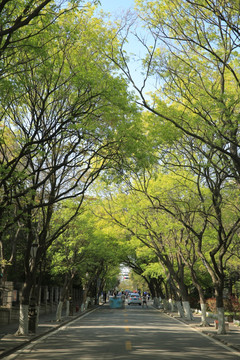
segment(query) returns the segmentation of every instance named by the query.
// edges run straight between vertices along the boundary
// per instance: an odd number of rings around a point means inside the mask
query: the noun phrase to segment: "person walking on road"
[[[145,304],[147,309],[148,306],[147,305],[147,296],[145,292],[143,295],[142,306],[143,309]]]

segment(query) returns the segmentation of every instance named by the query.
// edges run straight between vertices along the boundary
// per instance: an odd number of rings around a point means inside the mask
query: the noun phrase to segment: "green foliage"
[[[105,27],[102,21],[94,16],[94,9],[88,3],[82,12],[77,6],[72,9],[57,8],[54,3],[45,8],[44,15],[38,17],[31,22],[35,33],[31,35],[31,27],[22,28],[14,36],[19,39],[18,57],[11,57],[11,69],[15,69],[2,84],[5,90],[1,94],[1,142],[0,146],[1,156],[1,179],[0,183],[2,216],[0,220],[0,225],[4,246],[11,227],[15,229],[14,224],[18,221],[27,233],[23,249],[26,256],[32,241],[41,244],[38,256],[45,256],[45,251],[66,226],[56,220],[55,232],[48,233],[49,228],[53,230],[52,217],[60,202],[68,198],[81,197],[79,204],[90,186],[102,170],[116,172],[123,168],[123,163],[132,158],[142,140],[140,113],[133,101],[133,97],[128,90],[126,81],[118,74],[116,66],[98,50],[98,46],[105,52],[111,52],[109,37],[115,31]],[[63,271],[72,266],[75,257],[81,258],[85,248],[81,241],[89,242],[85,232],[82,238],[71,229],[66,259],[65,253],[60,251],[61,245],[65,250],[63,233],[59,239],[59,244],[55,244],[59,250],[58,255]],[[19,11],[24,8],[26,2],[19,2]],[[65,214],[66,223],[72,219]],[[89,253],[94,252],[94,245],[92,249],[88,248]],[[77,236],[79,244],[74,243]],[[26,269],[29,262],[26,258]]]
[[[86,208],[72,220],[65,232],[56,239],[48,251],[48,257],[51,262],[51,273],[55,276],[60,276],[67,273],[76,274],[81,278],[83,283],[87,282],[86,272],[90,279],[95,277],[103,279],[107,289],[111,288],[113,283],[115,285],[117,276],[119,272],[119,265],[121,261],[121,251],[118,251],[118,246],[116,238],[106,233],[105,228],[98,224],[97,220],[87,208]],[[54,232],[54,226],[59,226],[59,223],[64,222],[70,217],[71,212],[74,212],[75,204],[72,202],[66,202],[54,215],[52,232]]]
[[[152,102],[148,100],[143,104],[154,119],[153,135],[155,130],[160,138],[168,138],[171,145],[174,138],[179,143],[191,142],[193,138],[202,144],[200,152],[206,156],[205,163],[210,160],[209,149],[215,152],[214,163],[217,164],[222,156],[222,166],[228,169],[228,177],[233,177],[239,183],[239,157],[238,153],[239,133],[239,67],[239,53],[235,51],[239,42],[239,32],[234,30],[239,22],[239,9],[235,2],[227,2],[217,1],[216,4],[206,1],[197,2],[172,0],[168,1],[136,1],[136,9],[139,13],[145,31],[151,30],[149,36],[150,42],[144,41],[144,45],[148,50],[143,61],[143,72],[154,77],[159,85],[158,89],[152,94]],[[143,91],[139,88],[140,95],[146,100]],[[184,142],[180,139],[181,133],[184,138]],[[171,136],[166,131],[169,127]],[[152,43],[156,44],[154,49]]]
[[[3,49],[0,94],[1,138],[0,142],[1,208],[0,230],[7,253],[11,254],[9,240],[18,226],[22,228],[21,260],[26,249],[25,238],[35,237],[45,250],[50,246],[48,253],[52,275],[62,277],[65,273],[77,274],[86,283],[86,272],[93,278],[103,277],[108,286],[115,286],[120,263],[126,263],[139,275],[151,278],[165,277],[172,270],[177,275],[183,270],[185,284],[191,287],[192,273],[196,273],[200,285],[207,288],[210,278],[217,284],[219,274],[223,275],[230,257],[239,253],[239,150],[239,53],[235,50],[239,34],[229,31],[238,20],[238,10],[234,3],[219,2],[217,11],[207,2],[138,0],[136,6],[146,27],[151,29],[151,35],[155,36],[156,48],[145,46],[149,50],[142,62],[148,76],[156,76],[160,85],[148,101],[144,101],[143,90],[139,91],[147,111],[141,112],[137,104],[138,100],[128,89],[128,83],[120,73],[116,64],[124,65],[120,40],[117,29],[95,15],[95,8],[87,4],[82,12],[81,2],[72,1],[73,9],[62,7],[52,0],[28,26],[20,27],[10,35],[10,46]],[[39,2],[33,1],[30,8],[25,1],[7,3],[2,14],[3,27],[15,25],[17,16],[25,20]],[[90,187],[100,173],[108,190],[100,189],[101,202],[95,195],[95,189]],[[74,217],[75,211],[86,193],[88,207]],[[64,200],[81,196],[75,203]],[[3,48],[6,41],[5,34],[2,38]],[[9,263],[1,259],[2,266]],[[238,269],[232,258],[232,266]]]
[[[164,273],[162,265],[157,261],[158,262],[148,262],[144,267],[144,272],[141,274],[144,276],[146,276],[150,278],[155,278],[164,277]]]

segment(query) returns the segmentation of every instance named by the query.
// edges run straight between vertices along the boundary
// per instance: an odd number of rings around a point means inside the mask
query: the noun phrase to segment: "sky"
[[[98,9],[102,9],[105,12],[110,12],[114,20],[122,17],[123,13],[129,9],[134,8],[134,0],[100,0],[101,6],[99,4]],[[129,64],[130,69],[132,78],[133,78],[136,85],[141,88],[143,84],[143,76],[141,75],[141,71],[139,62],[136,62],[133,57]],[[138,41],[136,41],[134,36],[129,35],[129,43],[125,45],[125,49],[127,50],[128,54],[135,53],[139,57],[143,50],[140,46]],[[145,91],[149,91],[154,89],[153,88],[149,81],[146,85]],[[132,86],[129,87],[132,89]]]
[[[101,7],[104,11],[114,13],[112,14],[116,13],[116,15],[118,11],[125,10],[131,7],[133,7],[134,3],[134,0],[100,0],[101,4]]]

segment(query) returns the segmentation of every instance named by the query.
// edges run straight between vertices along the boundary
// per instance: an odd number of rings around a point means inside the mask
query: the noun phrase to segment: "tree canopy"
[[[25,276],[28,286],[23,296],[28,303],[30,289],[34,284],[39,266],[47,251],[52,257],[52,273],[73,277],[77,272],[92,294],[100,290],[98,278],[110,283],[115,276],[118,262],[124,263],[145,279],[153,294],[163,297],[172,295],[176,300],[186,302],[193,286],[197,289],[201,304],[205,303],[205,291],[210,287],[214,288],[218,309],[223,308],[223,290],[230,273],[238,272],[240,217],[239,190],[240,163],[239,138],[239,9],[237,1],[135,0],[135,14],[115,23],[103,23],[103,18],[95,13],[95,7],[80,1],[73,1],[68,3],[49,1],[1,2],[0,9],[2,16],[0,59],[2,63],[0,77],[1,154],[0,161],[0,210],[1,264],[3,272],[18,257],[25,260]],[[126,45],[133,35],[138,42],[141,68],[142,86],[134,77],[131,65],[137,54],[128,53]],[[38,251],[35,263],[29,263],[31,243],[38,243]],[[89,208],[82,213],[86,203]],[[118,252],[114,259],[114,248]],[[86,279],[86,273],[93,275]]]

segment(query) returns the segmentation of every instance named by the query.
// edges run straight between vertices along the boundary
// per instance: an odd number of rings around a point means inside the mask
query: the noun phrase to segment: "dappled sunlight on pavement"
[[[31,338],[18,339],[18,342],[26,343],[26,341],[31,341],[28,345],[19,351],[17,359],[32,360],[66,359],[97,360],[105,359],[136,360],[146,359],[151,360],[161,359],[168,360],[195,360],[215,359],[234,360],[239,358],[240,354],[236,351],[231,351],[223,344],[216,342],[213,338],[221,340],[227,339],[230,344],[232,334],[234,339],[232,346],[236,349],[240,338],[240,329],[231,324],[229,333],[225,335],[217,335],[212,321],[210,328],[199,327],[201,319],[199,315],[194,316],[194,320],[189,321],[180,319],[177,313],[165,313],[150,306],[147,310],[136,306],[126,307],[126,309],[111,309],[106,304],[88,315],[78,317],[74,316],[61,324],[57,324],[50,321],[43,323],[39,340]],[[9,334],[0,340],[1,348],[4,348],[3,342],[8,340],[8,346],[16,353],[14,348],[16,336]],[[55,331],[49,333],[55,327]],[[14,359],[9,357],[5,360]]]

